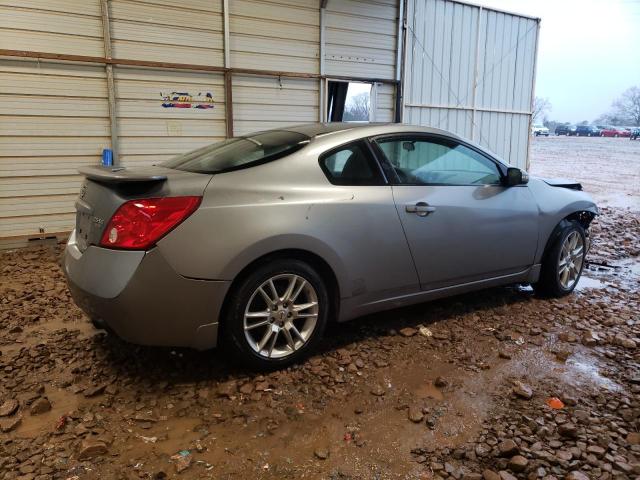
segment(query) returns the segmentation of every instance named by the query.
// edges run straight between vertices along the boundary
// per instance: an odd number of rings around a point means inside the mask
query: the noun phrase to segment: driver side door
[[[538,212],[537,205],[526,184],[508,187],[502,185],[502,170],[498,162],[472,147],[447,137],[435,135],[402,135],[377,138],[373,140],[385,158],[387,171],[391,172],[393,196],[419,277],[422,290],[433,290],[525,272],[533,263],[537,246]]]

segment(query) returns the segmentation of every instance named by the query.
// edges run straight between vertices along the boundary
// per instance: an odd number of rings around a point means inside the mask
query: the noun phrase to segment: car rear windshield
[[[278,159],[290,154],[302,148],[309,143],[309,137],[297,132],[282,130],[275,130],[231,139],[203,147],[173,158],[160,165],[164,167],[199,173],[220,173],[244,168]]]

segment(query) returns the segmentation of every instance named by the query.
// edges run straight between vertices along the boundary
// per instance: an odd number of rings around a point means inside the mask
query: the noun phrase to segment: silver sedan
[[[588,245],[588,226],[599,210],[576,182],[532,178],[478,146],[442,130],[400,125],[335,124],[304,125],[262,132],[217,143],[179,156],[155,167],[140,168],[87,167],[80,171],[86,177],[78,197],[76,226],[66,246],[64,268],[75,301],[99,328],[107,328],[126,340],[137,344],[181,346],[205,349],[219,345],[253,368],[275,368],[290,364],[309,354],[320,340],[328,322],[348,320],[361,315],[498,285],[530,282],[541,295],[560,296],[571,292],[580,278]]]

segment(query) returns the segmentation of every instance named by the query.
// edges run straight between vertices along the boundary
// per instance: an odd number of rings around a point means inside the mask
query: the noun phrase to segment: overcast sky
[[[640,0],[476,0],[479,4],[534,16],[542,18],[541,26],[536,87],[536,96],[548,97],[553,107],[548,117],[553,120],[576,122],[584,120],[592,120],[609,109],[613,100],[628,88],[635,85],[640,86]]]

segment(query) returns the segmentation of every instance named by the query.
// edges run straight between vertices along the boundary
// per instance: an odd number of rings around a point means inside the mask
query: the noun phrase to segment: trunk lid
[[[137,199],[176,196],[202,196],[207,185],[211,179],[212,175],[181,171],[157,166],[132,168],[91,166],[82,168],[79,171],[85,178],[76,201],[76,241],[80,250],[85,251],[88,246],[99,244],[104,228],[118,208],[127,201]]]

